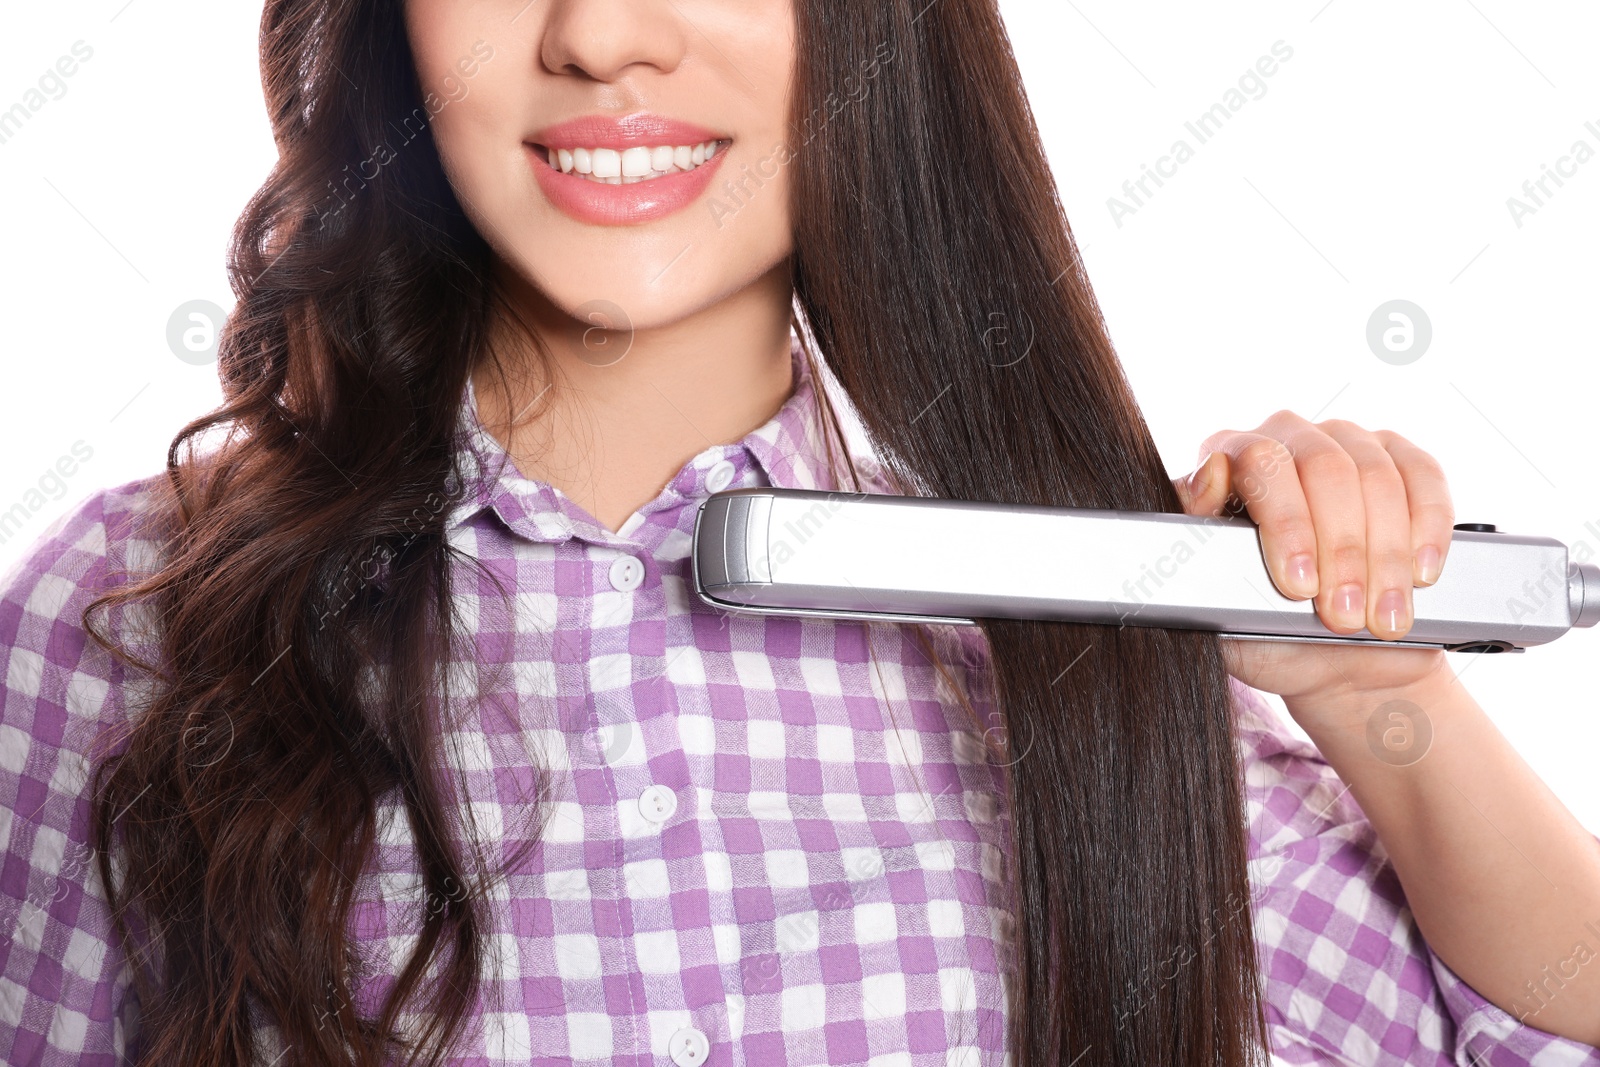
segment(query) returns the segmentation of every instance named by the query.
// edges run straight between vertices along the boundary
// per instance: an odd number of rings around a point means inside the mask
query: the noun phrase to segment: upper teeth
[[[619,151],[611,148],[573,148],[547,149],[550,165],[566,173],[574,173],[589,180],[611,184],[629,184],[693,169],[714,157],[719,148],[719,141],[711,140],[700,144],[681,146],[635,147]]]

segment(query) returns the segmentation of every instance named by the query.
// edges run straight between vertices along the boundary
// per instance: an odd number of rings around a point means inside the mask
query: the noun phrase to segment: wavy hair
[[[500,365],[490,327],[516,316],[494,283],[493,255],[463,214],[441,167],[396,0],[266,0],[261,32],[262,80],[280,160],[236,223],[228,259],[237,302],[220,339],[221,407],[181,428],[168,451],[160,569],[96,600],[84,617],[97,639],[159,680],[118,752],[94,768],[92,810],[99,871],[125,945],[137,921],[150,932],[151,966],[136,968],[141,1062],[191,1067],[250,1064],[257,1010],[266,1011],[301,1065],[439,1064],[460,1034],[478,994],[488,867],[459,825],[459,784],[443,772],[441,672],[460,630],[450,611],[455,550],[444,537],[445,516],[467,485],[452,461],[462,391],[480,362]],[[795,0],[798,58],[790,123],[796,325],[843,385],[893,481],[907,492],[961,499],[1160,511],[1182,510],[1115,355],[1070,233],[994,0]],[[1216,637],[1197,632],[983,619],[1012,765],[1006,770],[1016,925],[1007,1036],[1016,1064],[1244,1066],[1265,1044],[1249,906],[1244,809],[1227,676]],[[413,952],[373,1019],[354,1010],[348,929],[354,882],[374,856],[381,797],[403,799],[429,903]],[[159,630],[160,663],[135,662],[89,624],[92,610],[146,600]],[[350,164],[410,122],[417,136],[346,202]],[[426,1023],[416,1036],[398,1028],[411,1012]],[[227,738],[197,759],[195,738]]]

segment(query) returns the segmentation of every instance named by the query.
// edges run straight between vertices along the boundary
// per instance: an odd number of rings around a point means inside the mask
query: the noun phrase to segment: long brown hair
[[[228,263],[238,301],[219,346],[224,405],[181,429],[169,450],[162,567],[89,608],[146,600],[161,634],[154,697],[93,779],[94,844],[119,932],[148,927],[153,960],[135,970],[142,1062],[189,1066],[251,1063],[251,1029],[265,1008],[297,1064],[371,1066],[398,1054],[434,1065],[448,1055],[478,995],[488,866],[458,831],[459,787],[443,771],[439,667],[453,648],[452,567],[473,562],[445,540],[445,514],[468,486],[453,461],[458,406],[474,366],[495,358],[489,336],[501,303],[487,246],[460,211],[430,137],[398,3],[388,0],[266,0],[261,37],[263,83],[281,160],[237,222]],[[902,491],[954,498],[1164,511],[1181,508],[1118,364],[1064,218],[994,0],[795,0],[799,51],[790,139],[797,323],[833,369]],[[983,622],[1007,744],[1016,916],[1009,1041],[1017,1065],[1245,1065],[1265,1046],[1249,912],[1243,803],[1225,669],[1215,637],[1195,632],[994,620]],[[414,952],[373,1020],[355,1012],[347,931],[354,881],[375,850],[377,801],[403,797],[429,903]],[[419,130],[373,180],[350,186],[347,167],[402,128]],[[423,1031],[403,1035],[397,1021],[420,1009]]]

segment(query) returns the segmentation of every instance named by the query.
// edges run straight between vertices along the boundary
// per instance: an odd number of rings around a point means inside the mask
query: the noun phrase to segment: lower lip
[[[686,208],[703,194],[727,153],[727,145],[720,146],[715,156],[692,170],[628,184],[612,185],[589,180],[551,166],[543,149],[525,145],[538,182],[543,192],[559,210],[580,222],[598,225],[624,226],[652,221]]]

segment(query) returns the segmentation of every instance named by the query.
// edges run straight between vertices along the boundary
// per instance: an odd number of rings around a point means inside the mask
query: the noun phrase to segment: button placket
[[[633,751],[623,760],[624,746],[615,741],[605,749],[620,758],[605,769],[621,821],[617,867],[624,872],[619,891],[619,907],[636,917],[649,916],[662,897],[682,888],[683,873],[664,845],[666,833],[694,834],[696,794],[686,772],[666,666],[673,632],[691,622],[674,613],[672,601],[662,584],[678,576],[678,557],[662,558],[662,543],[679,528],[680,510],[663,511],[647,516],[647,522],[606,546],[616,558],[608,560],[597,553],[591,580],[604,589],[606,580],[624,596],[600,597],[620,623],[626,617],[628,630],[606,629],[605,654],[627,653],[633,665],[633,680],[626,690],[614,690],[617,700],[628,699],[630,707],[616,706],[605,719],[619,724],[614,737],[626,736],[623,719],[631,720]],[[676,1013],[678,1028],[667,1039],[659,1032],[652,1053],[680,1067],[706,1067],[713,1045],[707,1034],[727,1034],[726,1002],[703,1003],[689,986],[666,982],[647,985],[644,999],[632,1000],[625,1010],[639,1029],[647,1030],[651,1013]],[[686,493],[680,495],[679,509],[693,506]]]

